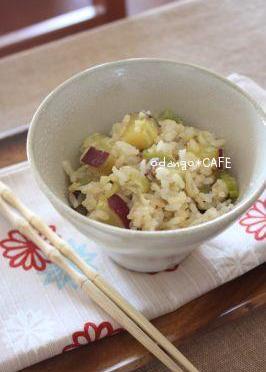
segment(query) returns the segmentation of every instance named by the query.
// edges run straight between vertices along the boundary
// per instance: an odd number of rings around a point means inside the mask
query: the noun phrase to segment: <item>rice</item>
[[[64,161],[63,167],[70,181],[69,190],[69,200],[72,207],[78,211],[81,205],[87,217],[106,223],[123,227],[127,227],[137,230],[158,230],[177,229],[196,225],[214,219],[231,210],[238,195],[236,179],[226,171],[222,170],[213,163],[209,166],[203,165],[203,159],[217,161],[219,153],[224,146],[224,140],[216,137],[210,132],[186,125],[180,118],[174,119],[171,113],[170,118],[156,119],[148,112],[143,111],[139,113],[126,114],[122,121],[113,125],[110,136],[95,134],[88,136],[84,141],[81,147],[80,167],[74,170],[68,161]],[[115,195],[117,204],[111,204],[110,200]]]

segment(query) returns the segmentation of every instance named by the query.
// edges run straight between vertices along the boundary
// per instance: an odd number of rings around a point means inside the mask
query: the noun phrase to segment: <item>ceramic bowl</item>
[[[86,236],[98,243],[100,249],[123,267],[138,271],[151,272],[163,270],[180,262],[203,242],[219,234],[240,216],[256,199],[263,190],[265,178],[266,140],[264,114],[260,107],[245,93],[231,82],[205,69],[192,65],[163,60],[149,59],[133,59],[103,64],[89,69],[76,75],[59,86],[44,100],[33,117],[28,138],[28,153],[32,169],[39,186],[60,214]],[[62,169],[62,160],[70,160],[74,166],[78,165],[79,147],[85,136],[96,131],[108,133],[113,123],[121,119],[125,113],[143,110],[150,110],[155,114],[166,108],[171,109],[178,113],[187,123],[212,132],[226,140],[226,151],[232,157],[233,172],[237,178],[240,186],[240,197],[232,211],[212,221],[196,226],[177,230],[148,232],[123,229],[92,220],[77,213],[68,205],[67,190],[68,181]]]

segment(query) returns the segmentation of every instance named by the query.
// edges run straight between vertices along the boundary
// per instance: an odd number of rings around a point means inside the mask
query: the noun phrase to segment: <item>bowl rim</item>
[[[115,61],[95,65],[74,75],[60,84],[45,97],[35,112],[31,121],[27,139],[27,156],[35,178],[40,188],[51,202],[55,205],[59,205],[61,210],[63,209],[66,214],[70,214],[72,218],[76,219],[82,224],[86,224],[91,225],[98,230],[104,229],[108,233],[113,233],[125,236],[133,236],[137,235],[140,237],[148,236],[146,237],[173,236],[183,234],[188,235],[198,233],[226,221],[229,222],[237,218],[240,214],[244,213],[262,192],[266,186],[266,182],[262,182],[262,185],[260,186],[230,211],[212,220],[197,225],[177,229],[165,230],[153,230],[149,231],[145,230],[133,230],[106,224],[102,222],[94,220],[81,214],[74,210],[53,193],[42,177],[35,162],[33,146],[32,145],[34,136],[36,129],[39,116],[42,112],[46,104],[60,91],[73,81],[81,79],[85,75],[102,69],[134,63],[161,63],[179,66],[183,66],[198,70],[219,80],[233,89],[246,98],[255,109],[261,118],[265,127],[266,124],[266,114],[258,102],[257,102],[247,93],[234,83],[226,78],[204,67],[195,64],[175,61],[174,60],[155,58],[132,58]]]

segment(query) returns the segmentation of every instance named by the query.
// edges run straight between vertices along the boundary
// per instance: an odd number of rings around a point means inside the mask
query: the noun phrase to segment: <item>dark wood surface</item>
[[[154,325],[175,344],[179,345],[194,334],[211,328],[215,328],[227,322],[233,321],[248,314],[256,309],[265,306],[266,300],[266,265],[264,264],[245,274],[241,277],[226,284],[185,305],[176,311],[160,317],[153,321]],[[24,372],[70,372],[115,371],[131,371],[146,364],[152,360],[152,356],[134,339],[128,333],[122,333],[99,341],[67,353],[62,354],[50,359],[25,369]]]
[[[27,49],[88,29],[110,22],[145,11],[145,10],[169,3],[175,0],[37,0],[0,0],[0,13],[1,17],[0,28],[0,57],[2,57]]]
[[[5,21],[0,26],[0,57],[2,57],[52,41],[91,28],[122,18],[126,16],[126,9],[125,0],[79,0],[75,6],[75,1],[65,1],[61,0],[57,5],[55,1],[35,0],[4,0],[0,5],[0,12]],[[13,32],[3,32],[11,29]],[[65,7],[66,12],[62,11]]]
[[[176,311],[156,319],[152,322],[175,344],[179,345],[197,333],[216,328],[227,322],[231,322],[260,308],[266,308],[266,263],[240,277],[217,288],[185,305]],[[152,357],[139,343],[128,334],[124,332],[88,345],[70,352],[62,354],[25,369],[24,372],[74,372],[111,371],[131,371],[151,361]],[[0,168],[26,159],[25,145],[26,141],[26,132],[16,136],[0,141]]]
[[[0,13],[2,16],[0,26],[0,35],[15,31],[33,24],[35,24],[51,18],[92,4],[90,0],[19,0],[0,0]]]
[[[14,136],[0,140],[0,168],[7,166],[26,160],[27,156],[26,155],[26,142],[27,134],[28,133],[24,132]]]

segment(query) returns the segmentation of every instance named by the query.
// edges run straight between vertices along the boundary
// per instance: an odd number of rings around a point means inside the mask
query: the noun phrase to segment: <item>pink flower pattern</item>
[[[36,244],[31,241],[17,230],[12,230],[8,232],[8,237],[5,239],[0,241],[0,249],[3,248],[3,257],[9,260],[9,266],[12,268],[16,268],[20,267],[26,271],[33,269],[40,271],[45,270],[47,265],[50,261],[45,257],[40,249]],[[49,226],[56,232],[56,229],[54,225]]]
[[[254,237],[257,241],[261,241],[266,239],[266,198],[263,202],[262,200],[257,200],[254,204],[243,217],[239,220],[240,225],[245,227],[245,229],[246,233],[255,235],[254,236]]]
[[[97,325],[95,323],[89,322],[85,323],[82,331],[78,331],[73,333],[72,336],[72,343],[64,347],[62,352],[70,351],[79,347],[98,340],[102,338],[116,334],[122,331],[122,328],[114,329],[110,322],[106,321],[105,321]]]

